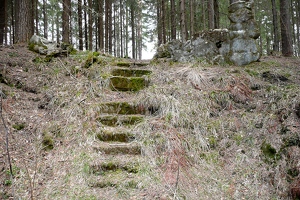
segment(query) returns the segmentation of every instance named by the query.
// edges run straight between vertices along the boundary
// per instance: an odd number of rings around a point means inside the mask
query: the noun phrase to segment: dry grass
[[[39,102],[28,101],[29,95],[14,88],[7,100],[6,118],[11,128],[16,122],[26,122],[26,128],[22,131],[13,130],[10,140],[13,141],[12,151],[13,163],[16,174],[13,184],[15,197],[41,199],[193,199],[289,199],[290,181],[296,181],[299,176],[288,177],[288,170],[299,164],[297,154],[300,147],[296,145],[287,147],[284,142],[292,136],[299,137],[300,123],[293,110],[300,101],[299,92],[299,72],[293,67],[271,62],[259,63],[259,66],[250,66],[243,68],[212,66],[192,64],[153,63],[147,68],[153,70],[150,80],[150,86],[144,90],[133,94],[109,91],[107,78],[112,64],[117,62],[116,59],[103,56],[101,64],[94,64],[88,69],[82,69],[71,75],[73,68],[84,63],[84,54],[76,57],[57,60],[47,65],[35,66],[46,84],[41,89],[40,97],[45,103],[45,109],[37,109]],[[105,155],[93,150],[93,146],[98,142],[96,136],[102,127],[96,120],[98,109],[96,105],[102,102],[108,102],[113,100],[133,102],[148,111],[145,121],[132,127],[133,134],[137,134],[135,141],[142,145],[142,157],[137,182],[133,188],[123,183],[120,187],[98,188],[89,185],[99,177],[91,173],[90,164],[99,162],[106,159]],[[290,82],[270,82],[262,78],[261,74],[266,71],[287,76]],[[265,143],[269,144],[281,157],[267,160],[260,147]],[[45,134],[50,135],[54,142],[54,150],[45,150],[42,144]],[[115,174],[113,178],[122,180],[124,175]],[[13,192],[5,185],[9,195]],[[8,86],[5,90],[12,90]]]

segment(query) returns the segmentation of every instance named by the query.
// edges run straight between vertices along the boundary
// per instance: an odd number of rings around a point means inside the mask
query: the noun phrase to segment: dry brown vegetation
[[[1,89],[3,101],[3,116],[9,129],[9,148],[12,160],[13,180],[10,176],[5,147],[5,130],[1,123],[0,152],[0,199],[8,199],[12,197],[24,199],[220,199],[299,199],[300,163],[300,122],[299,115],[300,95],[300,60],[296,58],[266,57],[259,62],[243,67],[211,65],[204,62],[192,63],[174,63],[163,60],[151,61],[149,65],[140,67],[153,71],[149,78],[149,86],[138,92],[122,92],[109,90],[110,71],[116,66],[126,64],[128,60],[114,58],[109,56],[83,52],[68,57],[54,58],[49,62],[37,54],[29,52],[26,47],[17,46],[13,48],[0,48]],[[141,146],[141,155],[118,155],[110,156],[100,151],[95,151],[95,146],[99,145],[98,134],[103,131],[103,126],[97,119],[101,110],[99,103],[125,101],[147,111],[143,121],[133,126],[128,127],[135,136],[134,142]],[[105,165],[99,167],[103,170],[100,174],[94,173],[105,159]],[[119,159],[118,164],[110,163],[110,159]]]

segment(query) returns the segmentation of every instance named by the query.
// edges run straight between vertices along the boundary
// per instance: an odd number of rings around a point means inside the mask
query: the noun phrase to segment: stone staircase
[[[131,130],[134,125],[143,121],[145,113],[144,109],[127,101],[112,101],[108,102],[104,102],[97,105],[98,113],[97,121],[102,125],[101,130],[96,136],[99,140],[95,146],[93,146],[94,150],[98,152],[100,159],[92,163],[90,166],[91,171],[95,178],[90,184],[91,187],[102,188],[115,187],[113,188],[123,187],[136,189],[138,183],[136,175],[140,169],[140,163],[143,159],[141,155],[141,147]],[[130,63],[121,63],[123,64],[111,70],[110,87],[112,91],[133,93],[147,87],[148,83],[148,78],[152,71],[138,68],[148,64],[141,63],[136,64]]]

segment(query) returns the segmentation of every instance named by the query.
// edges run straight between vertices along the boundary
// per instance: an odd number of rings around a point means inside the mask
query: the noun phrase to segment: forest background
[[[156,47],[173,39],[187,40],[192,38],[194,34],[203,30],[225,28],[229,27],[230,22],[227,16],[229,4],[237,0],[120,0],[78,0],[74,1],[68,0],[0,0],[0,44],[11,44],[27,42],[33,34],[40,35],[52,41],[70,43],[79,50],[102,51],[117,57],[130,57],[136,59],[151,58]],[[300,2],[296,0],[255,0],[254,5],[255,18],[259,26],[261,36],[258,41],[260,47],[261,55],[277,54],[283,50],[283,54],[287,56],[300,56]]]

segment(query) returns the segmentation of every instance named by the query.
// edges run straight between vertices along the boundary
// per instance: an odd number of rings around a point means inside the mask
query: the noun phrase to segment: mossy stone
[[[95,147],[95,150],[99,151],[106,154],[112,155],[123,154],[140,155],[141,153],[141,146],[137,143],[119,143],[115,144],[111,144],[113,145],[107,144],[103,144],[97,147]]]
[[[23,123],[19,124],[14,124],[12,127],[17,130],[21,130],[25,128],[25,124]]]
[[[143,117],[138,115],[128,115],[118,116],[112,115],[109,115],[105,116],[101,116],[96,120],[102,123],[104,125],[109,126],[128,125],[133,125],[137,123],[140,123],[143,119]]]
[[[134,69],[118,68],[117,69],[113,69],[111,73],[112,73],[113,76],[117,76],[132,77],[141,77],[145,75],[148,75],[152,73],[150,70]]]
[[[130,132],[120,131],[121,132],[114,131],[110,131],[106,130],[99,133],[97,134],[97,138],[101,141],[113,141],[124,142],[128,142],[134,138],[134,135],[129,133]]]
[[[112,90],[121,91],[138,91],[146,87],[147,86],[147,82],[144,78],[140,77],[121,77],[117,76],[119,77],[111,77],[110,80],[110,86]]]
[[[45,150],[52,150],[54,147],[54,142],[53,137],[49,134],[45,133],[47,134],[44,134],[42,142],[43,146]]]
[[[105,113],[112,114],[114,113],[124,115],[139,114],[143,114],[145,113],[145,109],[142,107],[134,105],[132,105],[127,102],[108,102],[106,103],[102,103],[98,105],[99,111],[99,113]]]
[[[261,150],[265,158],[265,161],[269,163],[273,163],[274,162],[280,158],[280,156],[277,152],[275,148],[270,144],[265,142],[263,142],[263,144],[261,146]]]
[[[133,64],[132,63],[128,62],[119,62],[118,61],[117,66],[124,67],[129,67]]]

